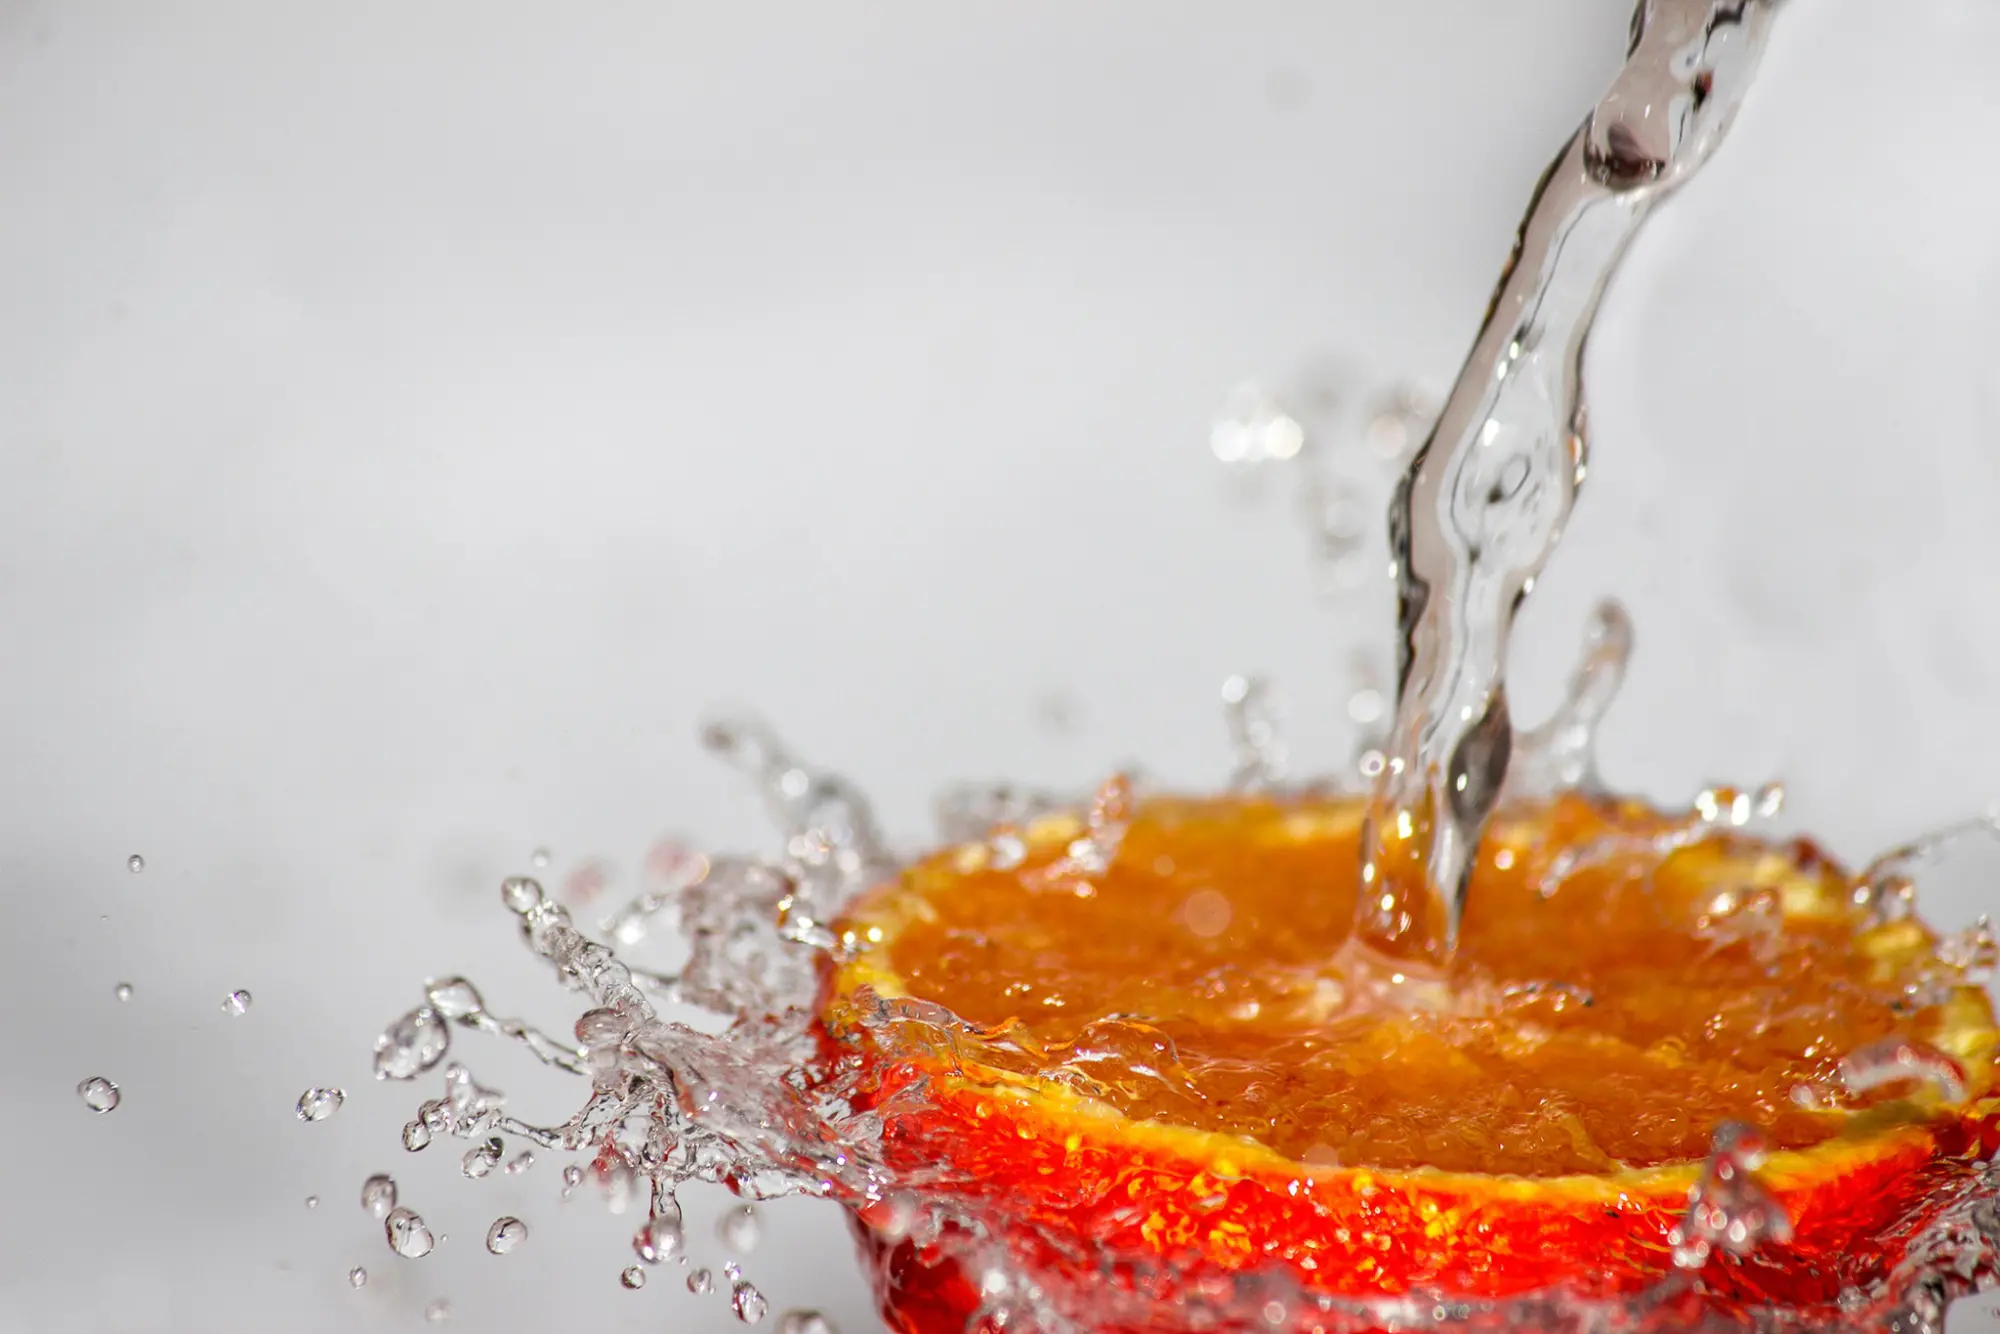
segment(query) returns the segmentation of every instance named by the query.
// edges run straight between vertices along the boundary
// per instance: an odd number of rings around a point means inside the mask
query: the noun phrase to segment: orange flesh
[[[1872,922],[1843,875],[1803,844],[1781,850],[1708,830],[1663,857],[1659,840],[1690,823],[1570,798],[1536,814],[1498,821],[1482,848],[1448,985],[1358,975],[1346,943],[1357,906],[1360,808],[1354,801],[1282,802],[1248,799],[1148,803],[1130,824],[1107,871],[1080,870],[1065,851],[1082,830],[1053,823],[1031,833],[1026,861],[1002,870],[984,845],[939,855],[859,904],[846,925],[861,953],[835,985],[938,1002],[980,1029],[975,1060],[1019,1075],[1062,1083],[1132,1118],[1250,1138],[1301,1164],[1533,1176],[1594,1175],[1702,1159],[1716,1124],[1733,1119],[1759,1126],[1772,1149],[1808,1149],[1842,1133],[1858,1109],[1893,1098],[1932,1097],[1909,1082],[1851,1099],[1837,1077],[1843,1055],[1890,1037],[1941,1049],[1964,1069],[1969,1100],[1992,1096],[1995,1037],[1991,1001],[1935,960],[1936,938],[1916,920]],[[1555,874],[1564,853],[1585,863]]]

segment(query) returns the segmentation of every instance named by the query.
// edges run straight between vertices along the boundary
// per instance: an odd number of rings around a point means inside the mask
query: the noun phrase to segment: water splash
[[[1770,0],[1646,0],[1637,8],[1628,63],[1541,180],[1478,338],[1430,436],[1414,458],[1391,507],[1391,534],[1399,602],[1398,708],[1370,821],[1357,935],[1377,952],[1401,959],[1441,962],[1451,955],[1474,848],[1501,791],[1514,738],[1504,683],[1506,649],[1514,616],[1560,534],[1584,475],[1588,434],[1582,371],[1584,347],[1606,284],[1634,234],[1655,205],[1697,171],[1721,142],[1752,78],[1774,8]]]
[[[1701,1270],[1718,1250],[1737,1256],[1748,1255],[1766,1244],[1791,1240],[1793,1226],[1783,1207],[1757,1174],[1767,1157],[1763,1136],[1755,1128],[1733,1121],[1718,1128],[1700,1178],[1691,1193],[1688,1211],[1668,1235],[1674,1266],[1684,1270]]]

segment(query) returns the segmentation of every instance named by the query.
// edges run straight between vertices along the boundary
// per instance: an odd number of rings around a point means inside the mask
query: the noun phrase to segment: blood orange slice
[[[1803,842],[1775,847],[1715,823],[1574,797],[1502,816],[1483,842],[1454,961],[1443,977],[1398,972],[1351,949],[1363,806],[1352,798],[1157,800],[1090,825],[1067,815],[935,855],[857,902],[838,926],[847,952],[828,976],[822,1012],[830,1038],[867,1068],[869,1096],[884,1113],[888,1152],[1035,1242],[1043,1282],[1113,1282],[1104,1256],[1155,1267],[1182,1282],[1275,1269],[1306,1290],[1357,1298],[1414,1293],[1493,1297],[1555,1287],[1594,1297],[1645,1289],[1705,1247],[1681,1226],[1718,1125],[1754,1126],[1763,1143],[1753,1192],[1782,1208],[1790,1232],[1741,1259],[1723,1214],[1703,1284],[1741,1300],[1824,1304],[1883,1275],[1940,1179],[2000,1143],[1996,1024],[1989,996],[1940,953],[1936,934]],[[878,1238],[886,1315],[904,1330],[960,1329],[980,1294],[936,1254],[891,1236]]]

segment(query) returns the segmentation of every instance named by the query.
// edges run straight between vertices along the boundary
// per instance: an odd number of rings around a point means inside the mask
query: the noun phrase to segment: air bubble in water
[[[545,896],[541,884],[533,878],[516,876],[503,880],[501,887],[502,902],[512,912],[525,915],[542,902]]]
[[[133,988],[130,983],[120,982],[114,989],[115,996],[121,1002],[129,1002],[133,994]]]
[[[397,1185],[393,1178],[386,1174],[375,1174],[366,1179],[362,1185],[360,1200],[362,1206],[373,1218],[384,1219],[396,1206],[398,1192]]]
[[[144,857],[139,854],[135,853],[128,856],[127,867],[129,872],[136,874],[144,871],[146,864]]]
[[[646,1271],[635,1264],[624,1269],[620,1276],[621,1285],[629,1290],[637,1290],[643,1288],[647,1280]]]
[[[100,1076],[93,1076],[82,1081],[77,1087],[78,1096],[91,1111],[101,1114],[109,1112],[119,1105],[121,1094],[117,1083]]]
[[[420,1151],[430,1144],[433,1132],[420,1120],[413,1120],[405,1124],[402,1134],[402,1143],[406,1150],[412,1152]]]
[[[515,1249],[528,1235],[527,1225],[520,1219],[510,1216],[504,1216],[495,1220],[488,1229],[485,1242],[487,1251],[495,1255],[504,1255]]]
[[[504,1170],[507,1175],[518,1175],[526,1171],[533,1166],[536,1160],[532,1151],[524,1149],[515,1157],[506,1164]]]
[[[368,1274],[365,1268],[361,1266],[355,1266],[348,1272],[348,1281],[351,1288],[359,1289],[365,1286],[368,1280]]]
[[[655,1215],[633,1235],[633,1250],[640,1260],[647,1264],[658,1264],[678,1254],[684,1245],[684,1235],[679,1210],[675,1208]]]
[[[745,1324],[755,1324],[763,1319],[768,1309],[767,1299],[747,1280],[739,1279],[732,1284],[731,1305],[736,1317]]]
[[[730,1209],[719,1217],[716,1224],[716,1234],[723,1245],[738,1255],[746,1255],[754,1251],[761,1237],[761,1221],[755,1207],[746,1203]]]
[[[780,1318],[778,1325],[779,1334],[839,1334],[837,1327],[820,1311],[809,1309],[795,1309],[784,1313]]]
[[[686,1281],[687,1290],[696,1295],[707,1295],[713,1291],[714,1286],[712,1272],[706,1268],[699,1268],[690,1273]]]
[[[449,1321],[453,1315],[452,1303],[446,1298],[437,1298],[428,1303],[424,1310],[424,1317],[427,1322],[435,1324]]]
[[[461,1169],[464,1176],[470,1179],[481,1179],[490,1174],[504,1152],[504,1144],[498,1136],[493,1136],[468,1150],[462,1160]]]
[[[423,1219],[413,1211],[405,1207],[392,1208],[384,1220],[385,1234],[390,1248],[399,1255],[411,1259],[418,1259],[428,1255],[435,1245],[435,1238]]]
[[[322,1087],[314,1086],[301,1094],[296,1104],[295,1113],[300,1121],[313,1122],[325,1120],[341,1108],[346,1098],[344,1090],[336,1087]]]
[[[224,1013],[233,1017],[239,1017],[247,1013],[252,1003],[252,995],[248,990],[239,989],[232,991],[225,996],[220,1006]]]
[[[397,1019],[377,1038],[374,1049],[374,1068],[377,1079],[411,1080],[435,1066],[448,1052],[451,1032],[442,1016],[428,1004],[410,1011]]]

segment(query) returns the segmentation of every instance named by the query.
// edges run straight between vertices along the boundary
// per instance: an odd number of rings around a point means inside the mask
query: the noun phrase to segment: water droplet
[[[374,1048],[374,1069],[377,1079],[411,1080],[435,1066],[448,1052],[450,1040],[450,1029],[436,1010],[425,1004],[396,1019],[377,1039]]]
[[[413,1120],[405,1124],[402,1134],[403,1145],[407,1151],[416,1152],[428,1146],[432,1138],[432,1131],[420,1120]]]
[[[747,1255],[754,1251],[761,1237],[761,1221],[754,1206],[746,1203],[728,1210],[717,1218],[716,1233],[723,1245],[738,1255]]]
[[[647,1264],[657,1264],[679,1254],[684,1244],[684,1235],[681,1218],[677,1207],[670,1211],[655,1215],[633,1235],[633,1250],[640,1260]]]
[[[551,852],[545,847],[538,847],[531,852],[530,857],[531,864],[536,870],[545,869],[551,864]]]
[[[429,1302],[424,1309],[424,1317],[427,1322],[434,1324],[448,1322],[453,1316],[452,1302],[444,1298],[436,1298]]]
[[[621,1283],[627,1290],[637,1290],[643,1288],[647,1280],[647,1275],[644,1269],[634,1265],[623,1270],[620,1276]]]
[[[121,1094],[118,1085],[102,1076],[93,1076],[82,1081],[77,1087],[77,1093],[87,1107],[94,1112],[102,1114],[114,1109],[120,1104]]]
[[[396,1253],[406,1258],[417,1259],[429,1255],[435,1244],[435,1238],[423,1219],[413,1211],[405,1207],[397,1206],[389,1212],[384,1220],[385,1232],[390,1248]]]
[[[348,1272],[348,1281],[351,1288],[359,1289],[365,1286],[368,1280],[368,1273],[364,1267],[356,1266]]]
[[[386,1174],[375,1174],[366,1179],[362,1186],[360,1199],[363,1209],[376,1219],[384,1218],[395,1208],[398,1192],[397,1185],[393,1178]]]
[[[686,1281],[688,1291],[696,1295],[706,1295],[712,1292],[714,1288],[712,1272],[706,1268],[699,1268],[690,1273]]]
[[[427,1000],[440,1016],[448,1020],[461,1020],[483,1012],[483,999],[475,986],[463,977],[453,977],[439,981],[433,981],[427,988]]]
[[[516,1217],[504,1216],[495,1220],[488,1229],[486,1236],[486,1250],[495,1255],[504,1255],[515,1249],[528,1235],[527,1225]]]
[[[315,1194],[306,1196],[305,1205],[308,1210],[313,1210],[317,1208],[320,1202],[320,1197]]]
[[[503,903],[510,911],[524,915],[543,902],[545,896],[542,886],[534,878],[517,876],[505,879],[501,886],[501,895]]]
[[[532,1150],[523,1150],[505,1165],[504,1171],[509,1175],[518,1175],[526,1171],[533,1166],[536,1160]]]
[[[226,994],[221,1004],[221,1008],[224,1013],[233,1017],[239,1017],[247,1013],[253,1003],[250,991],[239,989]]]
[[[734,1259],[724,1263],[722,1267],[724,1278],[732,1284],[743,1277],[741,1268]]]
[[[779,1334],[841,1334],[836,1326],[819,1311],[810,1309],[796,1309],[783,1313],[778,1324]]]
[[[1762,1135],[1753,1126],[1725,1121],[1714,1133],[1710,1153],[1683,1217],[1667,1235],[1674,1266],[1684,1270],[1699,1270],[1719,1247],[1736,1256],[1745,1256],[1767,1241],[1785,1242],[1791,1238],[1791,1222],[1783,1207],[1755,1175],[1767,1156]]]
[[[301,1121],[314,1122],[325,1120],[339,1110],[344,1103],[346,1095],[341,1088],[316,1086],[308,1089],[300,1095],[295,1108],[296,1115]]]
[[[115,987],[114,993],[119,1002],[128,1002],[132,997],[134,989],[130,983],[122,982]]]
[[[490,1174],[504,1152],[504,1144],[498,1136],[494,1136],[468,1150],[462,1159],[461,1169],[464,1176],[470,1179],[481,1179]]]
[[[1299,422],[1284,411],[1274,398],[1257,385],[1245,383],[1233,390],[1211,426],[1210,448],[1217,460],[1234,465],[1289,460],[1299,455],[1305,443],[1305,431]]]
[[[755,1324],[763,1319],[768,1309],[768,1303],[762,1294],[749,1281],[739,1279],[732,1285],[731,1304],[736,1317],[745,1324]]]
[[[146,864],[144,857],[139,854],[135,853],[128,856],[127,867],[129,872],[136,874],[144,871]]]
[[[583,1180],[584,1174],[583,1169],[575,1164],[570,1164],[564,1168],[561,1175],[562,1187],[562,1198],[567,1200]]]

